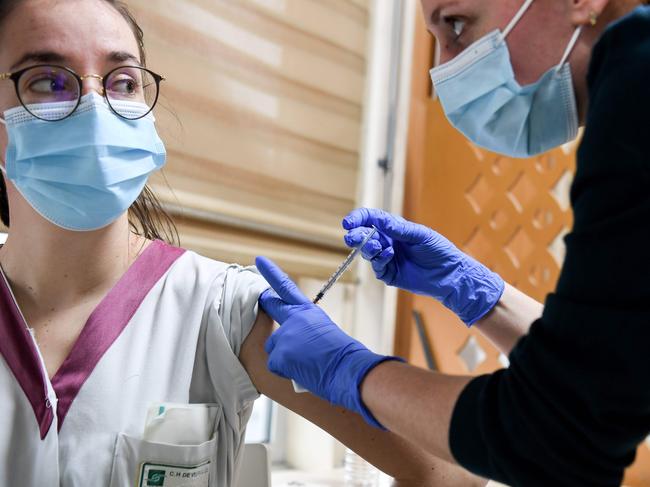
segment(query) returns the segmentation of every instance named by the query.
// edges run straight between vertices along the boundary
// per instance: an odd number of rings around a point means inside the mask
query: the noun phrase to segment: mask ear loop
[[[526,0],[518,12],[505,29],[502,34],[502,40],[505,40],[528,10],[534,1],[535,0]]]
[[[522,18],[531,6],[534,0],[526,0],[515,16],[510,22],[503,32],[501,37],[504,42],[506,39]],[[583,27],[579,26],[575,31],[559,64],[556,69],[556,74],[560,72],[560,71],[567,61],[573,50],[574,49],[581,34]]]
[[[1,158],[0,157],[0,162],[2,162],[2,164],[0,166],[0,172],[4,173],[6,177],[7,174],[6,169],[6,160]],[[0,124],[4,125],[6,128],[7,124],[5,120],[3,119],[5,118],[0,117]]]
[[[577,43],[583,30],[583,26],[576,27],[576,29],[560,62],[556,69],[556,74],[558,74],[563,67],[567,62]]]

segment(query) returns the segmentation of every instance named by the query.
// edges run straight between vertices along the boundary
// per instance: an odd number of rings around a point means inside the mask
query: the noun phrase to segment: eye
[[[116,94],[127,95],[132,95],[136,94],[141,91],[141,86],[140,82],[136,79],[123,74],[116,78],[117,79],[112,79],[109,88],[110,91]]]
[[[68,89],[68,84],[63,77],[54,75],[42,75],[41,77],[30,80],[28,86],[29,90],[35,93],[44,94],[55,93],[65,91]]]
[[[465,20],[455,17],[448,17],[443,20],[449,25],[449,26],[454,33],[457,40],[463,33],[465,28],[466,22]]]

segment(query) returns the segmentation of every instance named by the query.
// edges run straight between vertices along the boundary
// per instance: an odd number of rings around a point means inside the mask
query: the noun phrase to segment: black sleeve
[[[633,462],[637,446],[650,431],[650,7],[644,7],[606,32],[594,51],[589,77],[590,103],[587,127],[578,157],[578,168],[571,195],[575,218],[574,229],[566,239],[567,256],[556,292],[548,297],[542,318],[533,324],[529,334],[520,340],[510,355],[510,368],[474,379],[460,395],[453,414],[449,440],[452,453],[461,465],[480,475],[515,486],[620,486],[625,468]]]

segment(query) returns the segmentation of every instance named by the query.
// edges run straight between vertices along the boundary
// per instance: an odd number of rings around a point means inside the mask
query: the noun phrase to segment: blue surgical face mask
[[[576,30],[559,65],[550,70],[536,83],[523,87],[517,83],[510,59],[506,38],[529,8],[534,0],[527,0],[503,33],[496,30],[476,42],[451,61],[431,70],[431,77],[447,117],[452,124],[469,139],[480,147],[512,157],[531,157],[576,139],[578,132],[578,115],[570,67],[567,61],[580,35],[581,27]]]
[[[166,160],[165,148],[156,131],[152,114],[138,120],[126,120],[113,113],[103,98],[93,92],[83,97],[78,108],[69,118],[56,122],[49,122],[37,119],[22,107],[5,111],[4,118],[9,140],[4,171],[20,193],[39,214],[59,227],[77,231],[90,231],[105,227],[125,213],[142,192],[150,174],[162,167]],[[30,111],[44,118],[56,118],[56,111],[69,112],[68,101],[35,105],[30,105]],[[112,102],[120,104],[120,113],[144,114],[150,109],[146,105],[130,102]]]

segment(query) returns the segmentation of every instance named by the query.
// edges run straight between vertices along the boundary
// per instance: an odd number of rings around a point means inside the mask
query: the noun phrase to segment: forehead
[[[100,63],[104,58],[106,53],[117,51],[127,51],[139,57],[138,44],[130,25],[122,15],[104,0],[23,0],[3,22],[0,29],[0,70],[7,67],[28,52],[52,51],[62,55],[72,63],[82,64],[86,67],[94,62]]]

